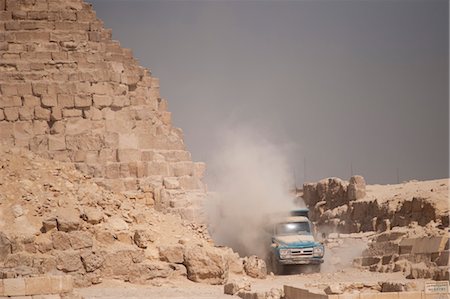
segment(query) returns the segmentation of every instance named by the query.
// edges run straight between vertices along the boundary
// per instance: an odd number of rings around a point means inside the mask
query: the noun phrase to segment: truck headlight
[[[316,257],[323,257],[324,255],[324,248],[321,244],[320,246],[317,246],[313,248],[313,256]]]
[[[291,253],[289,249],[281,249],[279,250],[280,258],[283,259],[290,257]]]

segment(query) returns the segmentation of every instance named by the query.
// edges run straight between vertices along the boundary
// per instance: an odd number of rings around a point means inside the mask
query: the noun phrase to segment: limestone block
[[[22,105],[22,101],[20,96],[8,96],[2,95],[2,97],[0,103],[0,108],[13,107],[19,107]]]
[[[16,84],[8,84],[4,83],[0,85],[0,90],[3,96],[15,96],[19,95],[18,91],[17,86]]]
[[[155,175],[168,176],[169,174],[169,167],[168,163],[164,162],[157,161],[153,161],[148,163],[148,175]]]
[[[81,118],[82,116],[82,110],[76,109],[64,109],[62,110],[63,118]]]
[[[67,120],[66,125],[66,133],[67,135],[71,135],[86,134],[90,129],[90,121],[86,119],[80,118],[75,118],[73,119]]]
[[[158,110],[162,112],[163,112],[167,111],[168,107],[168,103],[166,99],[158,99],[157,104],[158,102]]]
[[[117,152],[117,161],[120,162],[125,162],[140,161],[141,159],[141,154],[140,150],[136,149],[118,149]]]
[[[70,135],[66,135],[66,145],[67,149],[72,150],[87,150],[91,151],[96,150],[100,150],[104,145],[103,139],[101,135],[84,135],[80,134],[82,135],[76,135],[72,136]],[[67,130],[67,123],[66,125],[66,132]]]
[[[198,178],[190,176],[181,176],[183,177],[179,177],[180,187],[185,190],[195,190],[204,188],[202,183]]]
[[[51,283],[52,293],[68,293],[72,291],[73,289],[73,280],[72,276],[68,275],[62,275],[58,276],[50,276]]]
[[[32,120],[34,116],[34,108],[32,107],[22,106],[24,107],[19,108],[19,119],[22,120]]]
[[[59,107],[52,107],[51,112],[51,117],[50,115],[51,120],[62,120],[62,109]]]
[[[98,160],[103,163],[106,162],[117,162],[117,154],[115,149],[107,149],[103,148],[99,150],[98,155]]]
[[[194,172],[194,165],[192,162],[188,161],[184,162],[182,162],[172,163],[170,164],[172,171],[173,175],[177,177],[184,176],[192,176]]]
[[[86,108],[91,106],[92,104],[92,97],[89,95],[76,95],[75,98],[75,107],[78,108]]]
[[[14,33],[14,37],[17,42],[27,42],[31,40],[35,41],[36,42],[48,42],[50,39],[50,33],[48,32],[36,32],[22,31],[18,31]]]
[[[145,150],[141,152],[141,160],[144,161],[152,161],[154,157],[155,154],[154,151],[149,150]]]
[[[111,179],[116,179],[120,177],[120,164],[118,163],[107,163],[105,167],[105,174],[106,178]]]
[[[51,294],[52,292],[51,284],[51,280],[50,277],[46,276],[42,276],[40,277],[26,277],[25,280],[25,289],[26,295]]]
[[[98,95],[110,95],[112,90],[112,88],[110,84],[105,82],[101,82],[97,83],[93,83],[91,87],[91,93]]]
[[[129,162],[128,165],[130,176],[138,178],[140,178],[144,177],[148,175],[148,163],[146,162]]]
[[[33,135],[43,135],[48,133],[49,131],[49,129],[47,121],[41,120],[34,120],[33,123]]]
[[[85,115],[87,119],[96,120],[102,120],[103,118],[102,111],[97,108],[92,106],[88,109],[90,110],[85,110]]]
[[[9,121],[15,121],[19,119],[19,108],[17,107],[6,107],[8,108],[4,108],[4,111],[5,119]]]
[[[65,150],[66,148],[65,140],[65,136],[61,134],[62,135],[50,135],[48,141],[49,146],[49,150],[53,151],[54,150],[56,151],[61,150]]]
[[[48,85],[44,83],[34,82],[36,83],[32,83],[32,91],[33,95],[37,96],[41,96],[47,94],[48,90]]]
[[[137,149],[140,141],[136,135],[134,134],[119,134],[119,148],[133,149]]]
[[[31,122],[19,121],[14,123],[14,137],[17,139],[27,139],[31,138],[34,134],[33,133],[33,126]]]
[[[106,131],[111,132],[115,132],[123,134],[130,133],[133,127],[134,122],[129,120],[121,119],[110,119],[112,120],[107,120],[105,121],[106,127]]]
[[[107,95],[100,95],[94,94],[93,97],[93,102],[95,106],[100,108],[107,107],[111,106],[112,102],[112,97]]]
[[[180,264],[184,262],[184,247],[181,245],[176,244],[178,245],[167,245],[159,246],[159,251],[160,259],[167,262],[172,263]]]
[[[67,94],[58,94],[57,97],[58,106],[64,108],[72,108],[75,106],[74,97],[73,95]]]
[[[129,163],[120,163],[120,177],[129,177],[131,176],[130,172]]]
[[[112,107],[116,108],[120,108],[128,106],[131,104],[130,101],[129,97],[125,96],[114,96],[113,99],[111,106]]]
[[[41,99],[38,97],[37,97],[30,95],[25,95],[27,96],[23,96],[23,105],[26,107],[30,107],[39,106],[41,103]]]
[[[36,106],[34,110],[35,119],[39,120],[43,120],[48,121],[50,120],[51,111],[48,109],[43,108],[39,106]]]
[[[34,152],[47,152],[48,150],[48,136],[43,135],[40,135],[33,137],[30,141],[29,147],[30,145],[30,150]],[[0,130],[1,128],[1,122],[0,124]],[[1,129],[0,132],[2,131]]]
[[[163,181],[164,186],[168,189],[178,189],[180,188],[180,184],[177,178],[175,177],[165,177]]]
[[[0,121],[1,121],[5,120],[5,116],[3,110],[4,109],[0,109]]]
[[[3,279],[4,295],[7,296],[22,296],[26,295],[25,279],[23,278],[12,278],[8,279]]]

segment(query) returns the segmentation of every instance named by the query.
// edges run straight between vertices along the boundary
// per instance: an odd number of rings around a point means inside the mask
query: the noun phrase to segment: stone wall
[[[206,188],[201,181],[205,168],[204,163],[194,163],[183,142],[182,131],[171,124],[171,114],[167,109],[167,101],[160,97],[159,80],[151,75],[150,71],[140,66],[129,49],[122,48],[118,42],[111,39],[111,33],[96,16],[91,5],[79,0],[0,0],[0,145],[7,148],[24,147],[46,158],[75,163],[78,169],[97,179],[98,183],[116,191],[137,191],[153,198],[161,209],[171,208],[180,209],[191,204],[185,201],[187,193],[196,195],[193,201],[201,197]]]

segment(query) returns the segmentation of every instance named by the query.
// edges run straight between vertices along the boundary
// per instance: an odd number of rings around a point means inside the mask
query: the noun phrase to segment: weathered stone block
[[[155,175],[168,176],[169,174],[169,167],[168,163],[164,162],[159,162],[153,161],[148,163],[148,175]]]
[[[120,177],[120,164],[118,163],[107,163],[105,167],[105,174],[106,178],[111,179],[116,179]]]
[[[117,152],[117,161],[120,162],[125,162],[140,161],[141,159],[141,154],[140,150],[136,149],[118,149]]]
[[[29,107],[25,106],[20,108],[19,109],[19,119],[22,120],[32,120],[34,116],[34,109],[33,107]]]
[[[112,97],[107,95],[100,95],[94,94],[93,97],[93,102],[95,106],[100,108],[107,107],[111,106],[112,102]]]
[[[174,176],[178,177],[183,176],[192,176],[194,172],[194,165],[192,162],[188,161],[184,162],[171,163],[170,165]]]
[[[29,277],[25,278],[25,287],[26,295],[51,294],[52,292],[51,283],[51,279],[47,276],[44,276],[40,277]]]
[[[48,140],[49,150],[54,151],[64,150],[66,149],[65,136],[63,135],[50,135]]]
[[[51,281],[52,293],[68,293],[72,291],[73,289],[73,280],[72,276],[68,275],[63,275],[59,276],[50,276]]]
[[[39,106],[41,101],[39,97],[34,96],[30,95],[25,95],[27,96],[23,96],[23,105],[26,106],[32,107]]]
[[[130,176],[138,178],[144,177],[148,175],[148,166],[147,162],[141,162],[138,161],[134,162],[129,162],[128,165]]]
[[[48,109],[43,108],[39,106],[36,106],[34,110],[35,119],[39,120],[43,120],[48,121],[50,120],[51,111]]]
[[[68,135],[72,135],[87,134],[90,129],[90,121],[86,119],[78,118],[74,119],[67,120],[66,125],[66,134]]]
[[[63,118],[81,118],[82,116],[82,110],[76,109],[63,109],[62,112]]]
[[[3,94],[2,99],[0,102],[0,108],[13,107],[19,107],[22,105],[22,101],[20,96],[4,96]]]
[[[22,296],[26,295],[25,279],[23,278],[12,278],[8,279],[3,279],[4,295],[7,296]]]
[[[74,98],[73,95],[67,94],[58,94],[57,97],[58,106],[64,108],[71,108],[75,106]]]
[[[43,96],[42,94],[41,100],[42,106],[46,108],[57,106],[57,97],[52,95],[44,94]]]
[[[5,119],[9,121],[15,121],[19,119],[19,108],[17,107],[6,107],[8,108],[4,108],[4,111]]]
[[[43,135],[48,133],[49,131],[49,129],[47,121],[43,120],[34,120],[33,123],[33,134],[36,135]]]
[[[76,95],[75,98],[75,107],[80,108],[86,108],[91,106],[92,104],[92,97],[89,95]]]

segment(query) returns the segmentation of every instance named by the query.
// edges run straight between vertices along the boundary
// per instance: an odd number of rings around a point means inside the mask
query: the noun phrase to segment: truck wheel
[[[269,258],[269,264],[272,272],[276,275],[282,275],[284,272],[284,266],[280,264],[277,262],[277,258],[273,255],[275,254],[271,254]]]
[[[320,273],[320,271],[321,265],[319,264],[311,264],[309,265],[305,265],[304,273],[310,274],[311,273]]]

